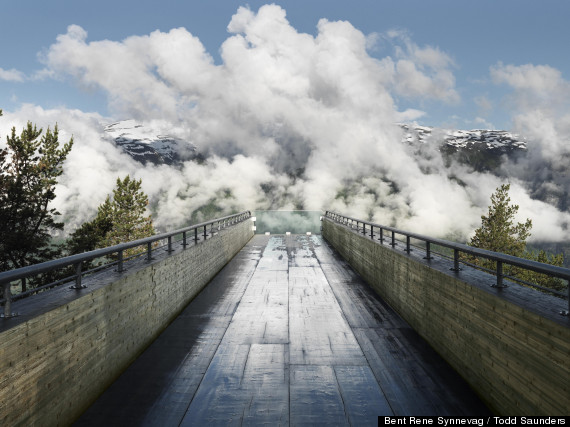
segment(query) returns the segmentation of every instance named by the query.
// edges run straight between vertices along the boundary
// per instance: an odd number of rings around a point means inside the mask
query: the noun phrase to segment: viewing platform
[[[508,274],[513,266],[549,276],[564,284],[570,280],[570,270],[393,228],[329,212],[256,213],[245,211],[154,236],[1,273],[3,315],[0,324],[0,425],[154,426],[195,425],[377,425],[378,415],[480,416],[485,415],[567,415],[570,402],[570,327],[568,285],[562,291],[524,285]],[[26,278],[62,271],[69,277],[25,291],[17,289]],[[464,260],[466,254],[491,260],[497,268],[482,270]]]
[[[471,389],[428,344],[378,296],[319,235],[255,235],[161,335],[83,415],[75,425],[82,426],[120,425],[323,425],[377,425],[378,415],[478,415],[490,413]]]

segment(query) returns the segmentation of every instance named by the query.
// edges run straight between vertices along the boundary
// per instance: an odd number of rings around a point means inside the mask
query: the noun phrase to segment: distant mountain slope
[[[197,148],[191,143],[169,135],[164,135],[158,134],[152,129],[140,124],[133,120],[124,120],[107,125],[104,130],[107,135],[119,146],[127,153],[136,160],[144,164],[148,163],[172,165],[181,160],[186,159],[198,157]]]
[[[502,155],[515,156],[526,152],[527,146],[525,139],[507,131],[495,130],[448,130],[410,124],[399,124],[403,131],[403,138],[402,142],[419,148],[425,144],[437,144],[439,150],[447,162],[456,161],[469,165],[479,171],[494,171],[501,163]],[[123,120],[105,126],[105,134],[134,159],[144,164],[148,163],[173,165],[182,160],[202,158],[195,145],[176,137],[162,134],[133,120]]]
[[[448,163],[454,160],[467,165],[478,171],[495,171],[501,164],[502,156],[514,157],[525,154],[527,150],[527,143],[525,139],[515,134],[500,130],[455,130],[443,129],[407,124],[399,124],[404,132],[403,141],[408,144],[418,146],[425,144],[438,144],[440,152]]]

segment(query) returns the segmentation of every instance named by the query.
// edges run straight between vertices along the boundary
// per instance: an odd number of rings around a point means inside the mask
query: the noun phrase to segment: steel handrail
[[[454,267],[452,270],[459,271],[459,253],[463,253],[488,259],[497,262],[497,267],[496,272],[497,280],[496,287],[504,287],[503,282],[503,263],[539,273],[548,275],[568,281],[568,296],[569,310],[563,313],[567,315],[570,310],[570,269],[543,263],[513,256],[484,249],[477,248],[464,244],[449,241],[399,229],[394,227],[386,226],[336,213],[331,211],[325,211],[325,217],[343,224],[348,225],[349,221],[359,229],[358,225],[362,223],[362,234],[366,236],[366,226],[370,226],[370,237],[374,238],[374,228],[378,229],[380,233],[381,239],[383,239],[383,231],[388,231],[392,233],[392,245],[395,244],[395,234],[406,236],[406,252],[410,250],[410,238],[426,242],[426,258],[430,259],[431,253],[430,245],[433,244],[454,250]]]
[[[186,227],[173,231],[164,233],[133,241],[74,255],[69,256],[4,272],[0,272],[0,286],[4,287],[4,317],[12,317],[10,306],[11,298],[10,284],[17,280],[71,266],[76,266],[76,271],[75,275],[77,289],[85,287],[81,285],[81,263],[114,254],[118,254],[118,271],[123,272],[123,252],[132,248],[145,245],[147,246],[147,255],[149,260],[151,259],[152,245],[156,242],[166,239],[168,240],[168,250],[172,252],[172,236],[183,234],[183,246],[187,245],[187,232],[194,231],[194,236],[191,236],[196,243],[199,239],[198,234],[198,229],[204,228],[203,235],[205,240],[207,237],[207,229],[209,225],[211,232],[213,224],[218,224],[218,232],[222,227],[222,223],[229,223],[230,225],[242,221],[251,217],[251,211],[245,211],[231,215]]]

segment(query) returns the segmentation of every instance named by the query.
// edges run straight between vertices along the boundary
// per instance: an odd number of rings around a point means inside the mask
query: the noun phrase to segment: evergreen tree
[[[146,216],[146,210],[148,203],[148,198],[141,189],[142,180],[132,180],[128,175],[122,180],[117,178],[116,187],[113,191],[113,197],[107,196],[105,202],[99,206],[97,215],[95,219],[84,224],[73,233],[67,243],[67,249],[71,254],[80,253],[98,248],[106,247],[147,237],[152,236],[154,232],[151,216]],[[135,249],[127,251],[126,256],[144,251],[144,249]]]
[[[131,180],[128,174],[124,180],[117,179],[117,185],[113,192],[113,199],[110,205],[109,213],[112,225],[111,231],[107,232],[103,241],[103,246],[110,246],[139,239],[150,236],[154,234],[154,230],[151,217],[145,215],[148,203],[148,198],[141,189],[142,180]]]
[[[502,184],[491,197],[491,206],[489,206],[488,215],[481,217],[482,221],[481,227],[475,230],[475,234],[471,240],[470,245],[476,247],[553,265],[563,266],[563,254],[551,255],[542,250],[535,252],[529,252],[526,248],[526,239],[531,235],[532,222],[529,218],[523,223],[514,223],[514,218],[520,206],[510,204],[510,198],[508,192],[510,188],[510,184]],[[531,283],[557,290],[563,290],[565,286],[562,280],[554,278],[527,270],[510,266],[504,266],[504,273]],[[470,257],[465,257],[468,261],[485,268],[496,270],[496,263],[486,259]]]
[[[528,282],[536,284],[543,287],[553,289],[559,291],[565,291],[567,286],[564,280],[528,270],[518,268],[512,273],[517,277]],[[562,253],[558,254],[548,254],[545,250],[540,250],[537,252],[526,252],[522,257],[532,260],[556,266],[562,267],[564,262],[564,256]]]
[[[55,221],[60,213],[49,205],[55,198],[55,188],[58,178],[63,172],[62,166],[73,145],[73,138],[60,149],[57,124],[52,132],[49,128],[42,137],[42,131],[29,122],[19,136],[13,127],[11,135],[7,136],[7,146],[0,153],[0,270],[9,270],[52,259],[59,254],[59,249],[51,244],[52,232],[63,229],[63,223]]]
[[[110,198],[108,195],[105,202],[99,206],[97,216],[91,221],[83,223],[78,229],[71,233],[66,245],[67,251],[71,254],[77,254],[94,250],[103,246],[103,242],[106,235],[112,228],[112,221],[111,214],[112,208]]]
[[[510,184],[502,184],[491,197],[491,206],[489,206],[488,215],[481,216],[482,222],[481,227],[475,230],[475,234],[471,240],[470,245],[476,247],[520,257],[524,254],[526,247],[526,239],[531,235],[530,231],[532,227],[532,222],[529,218],[523,223],[518,223],[514,224],[514,217],[518,211],[519,205],[510,205],[510,199],[508,192],[510,188]]]

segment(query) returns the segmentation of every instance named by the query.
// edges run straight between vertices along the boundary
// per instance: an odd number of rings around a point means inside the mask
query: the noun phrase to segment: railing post
[[[570,314],[570,279],[567,280],[568,298],[568,309],[565,311],[559,313],[565,316],[569,316]]]
[[[396,232],[392,231],[391,242],[391,246],[394,247],[395,247],[396,243],[395,242],[395,233]]]
[[[74,265],[75,269],[75,285],[71,286],[70,289],[77,289],[75,290],[87,288],[86,287],[86,286],[82,284],[82,264],[83,263],[79,262],[78,263]]]
[[[169,253],[173,252],[172,245],[172,236],[168,236],[168,248],[167,252]]]
[[[384,241],[383,234],[383,229],[384,228],[380,227],[380,236],[379,240],[382,245],[383,243],[383,239]]]
[[[366,223],[364,222],[361,224],[363,225],[362,234],[365,235],[366,233]]]
[[[454,249],[454,267],[450,270],[457,272],[461,271],[460,270],[459,265],[459,251],[458,249]]]
[[[147,260],[148,262],[152,261],[152,244],[153,243],[149,242],[147,244]]]
[[[118,255],[119,260],[118,261],[118,272],[123,272],[123,250],[119,250]]]
[[[4,301],[5,299],[4,308],[4,312],[0,317],[5,319],[15,317],[19,314],[15,313],[12,313],[11,310],[12,295],[11,294],[11,282],[7,282],[3,284],[4,290]]]
[[[426,257],[424,259],[428,260],[432,259],[431,254],[431,243],[428,241],[426,241]]]
[[[561,311],[560,314],[564,316],[570,316],[570,279],[569,279],[567,280],[566,281],[566,285],[568,289],[568,310],[564,311]]]
[[[406,247],[405,252],[407,252],[409,254],[411,250],[410,245],[410,237],[408,234],[406,237]]]
[[[204,225],[204,234],[203,232],[204,240],[208,239],[207,238],[207,225]]]
[[[198,232],[197,228],[193,229],[195,230],[195,236],[194,241],[195,239],[195,244],[197,244],[198,240]]]
[[[497,261],[496,273],[497,277],[496,282],[496,287],[501,288],[506,287],[503,283],[503,262],[501,261]]]
[[[187,244],[187,238],[186,231],[184,231],[183,234],[183,244],[182,242],[183,248],[186,248]]]
[[[373,241],[374,237],[374,227],[371,223],[370,236],[370,237]]]

